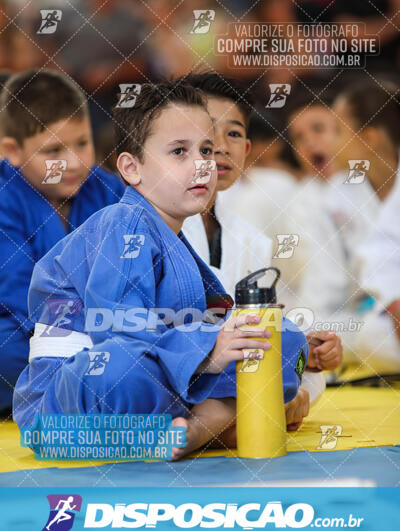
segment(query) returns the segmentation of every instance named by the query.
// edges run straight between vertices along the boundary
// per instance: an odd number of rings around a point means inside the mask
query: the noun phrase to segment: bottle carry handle
[[[236,288],[241,289],[248,288],[257,289],[257,281],[264,276],[266,272],[271,270],[275,272],[276,274],[275,278],[273,282],[270,287],[270,289],[275,287],[281,275],[280,270],[275,267],[270,267],[266,268],[262,268],[250,274],[241,280],[237,283]]]

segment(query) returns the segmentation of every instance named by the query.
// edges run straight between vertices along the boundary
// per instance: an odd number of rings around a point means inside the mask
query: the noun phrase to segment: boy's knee
[[[162,413],[175,398],[157,361],[146,354],[129,351],[124,348],[115,348],[115,343],[112,350],[93,350],[83,351],[75,357],[74,363],[83,364],[80,368],[81,378],[79,385],[81,407],[85,413],[124,414],[124,413],[141,414]],[[73,371],[73,363],[69,369]]]

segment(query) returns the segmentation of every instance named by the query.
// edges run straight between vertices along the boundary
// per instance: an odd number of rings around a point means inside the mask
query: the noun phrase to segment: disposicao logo
[[[114,505],[101,503],[88,503],[84,524],[84,528],[102,528],[110,526],[114,528],[138,528],[143,527],[156,528],[159,523],[172,522],[176,528],[192,528],[196,527],[207,528],[233,528],[237,526],[248,529],[265,528],[267,524],[271,524],[278,528],[298,528],[307,527],[314,519],[314,510],[311,505],[304,503],[298,503],[290,505],[284,510],[281,502],[270,501],[264,505],[259,503],[249,503],[241,505],[233,503],[211,503],[203,506],[196,503],[184,503],[177,506],[167,503],[137,503],[129,504],[119,503]]]
[[[75,517],[75,513],[80,511],[82,503],[82,498],[78,495],[73,495],[68,494],[64,495],[48,495],[47,497],[50,507],[50,513],[47,521],[42,531],[69,531],[73,525]]]

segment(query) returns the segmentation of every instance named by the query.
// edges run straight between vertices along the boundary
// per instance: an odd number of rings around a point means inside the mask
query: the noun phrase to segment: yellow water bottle
[[[237,383],[237,448],[239,457],[252,458],[268,458],[286,455],[286,426],[282,374],[281,331],[283,305],[277,304],[276,295],[276,285],[280,276],[280,271],[276,268],[271,267],[261,269],[249,275],[236,284],[235,293],[235,315],[245,314],[259,314],[262,319],[257,325],[245,325],[259,329],[269,329],[272,335],[268,340],[272,347],[267,350],[259,349],[264,352],[264,359],[254,359],[258,349],[244,350],[244,360],[238,362],[236,367]],[[257,282],[266,272],[271,270],[277,275],[269,288],[258,287]]]

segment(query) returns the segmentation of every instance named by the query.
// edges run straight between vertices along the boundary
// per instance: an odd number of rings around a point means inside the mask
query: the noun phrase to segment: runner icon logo
[[[48,495],[47,497],[50,507],[50,511],[48,519],[42,531],[69,531],[73,525],[75,517],[75,513],[80,511],[82,503],[82,498],[78,495],[73,495],[68,494],[64,495]]]

